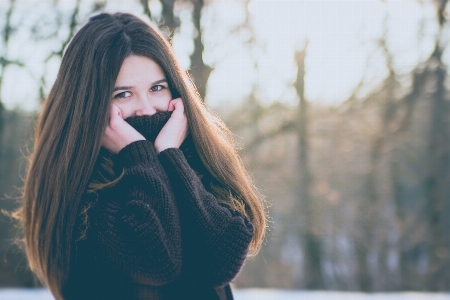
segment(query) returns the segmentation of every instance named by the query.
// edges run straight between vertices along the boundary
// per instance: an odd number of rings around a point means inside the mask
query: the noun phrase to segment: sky
[[[229,33],[244,22],[246,15],[242,0],[212,0],[204,9],[202,19],[203,36],[205,45],[204,61],[214,68],[208,83],[206,101],[212,108],[238,104],[254,90],[260,100],[267,105],[276,101],[294,105],[298,100],[293,84],[296,78],[295,51],[303,48],[307,39],[305,94],[308,100],[325,104],[339,104],[351,94],[358,82],[363,81],[367,91],[377,86],[387,74],[384,55],[377,45],[380,38],[385,32],[388,46],[394,58],[394,66],[399,73],[408,74],[419,61],[426,59],[433,49],[433,44],[438,28],[433,7],[428,0],[356,0],[352,1],[336,0],[252,0],[249,5],[250,28],[238,30],[233,34]],[[47,93],[55,79],[60,62],[56,57],[44,63],[46,56],[53,50],[58,50],[59,43],[69,34],[62,29],[55,38],[35,42],[31,37],[29,27],[37,23],[42,32],[52,32],[54,7],[63,12],[62,19],[67,20],[76,1],[59,1],[58,5],[51,1],[17,0],[18,6],[12,22],[20,26],[6,51],[7,57],[21,60],[27,68],[7,67],[1,97],[7,108],[21,107],[26,110],[38,109],[38,78],[45,73]],[[190,19],[190,12],[179,7],[179,14],[183,24],[173,39],[173,47],[182,67],[186,69],[190,67],[189,54],[193,51],[192,37],[195,31]],[[125,11],[142,16],[138,1],[116,1],[108,1],[106,12]],[[157,17],[161,8],[158,0],[150,0],[153,15]],[[86,18],[90,1],[81,1],[81,16]],[[3,23],[7,1],[0,1],[0,23]],[[248,42],[252,34],[252,29],[256,42],[249,47]],[[0,47],[0,53],[6,50]]]
[[[294,60],[294,50],[303,48],[305,39],[309,40],[307,49],[306,64],[305,93],[309,100],[332,104],[341,102],[347,98],[361,79],[367,86],[374,87],[387,75],[384,55],[376,46],[384,31],[383,20],[387,14],[387,43],[395,58],[395,67],[400,73],[407,74],[416,65],[418,60],[425,59],[432,51],[434,38],[437,28],[431,6],[419,5],[417,1],[361,1],[253,1],[250,5],[251,16],[257,37],[266,47],[258,58],[259,64],[258,72],[254,72],[245,51],[235,51],[233,62],[240,66],[239,75],[243,78],[257,77],[264,90],[263,97],[267,102],[277,101],[294,103],[298,101],[292,86],[296,76],[296,66]],[[227,87],[219,85],[225,75],[216,72],[211,79],[210,86],[214,86],[209,96],[214,99],[224,99]],[[419,36],[420,30],[419,26],[422,19],[427,20],[422,32],[426,37],[421,40]],[[228,77],[233,78],[231,69],[227,67]],[[247,92],[244,87],[239,87],[243,94]],[[231,10],[226,14],[222,8],[223,15],[231,15]],[[221,1],[222,6],[226,6],[225,1]]]

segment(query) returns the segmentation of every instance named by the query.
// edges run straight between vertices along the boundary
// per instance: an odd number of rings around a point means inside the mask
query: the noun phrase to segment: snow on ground
[[[369,294],[354,292],[315,291],[294,291],[284,290],[262,289],[243,289],[239,290],[235,289],[234,294],[236,300],[323,300],[408,300],[450,300],[450,294],[440,293],[420,293],[412,292],[390,293],[377,293]],[[42,289],[0,289],[0,300],[51,300],[53,299],[48,290]]]
[[[282,290],[260,289],[245,289],[241,290],[234,290],[235,299],[238,300],[312,300],[450,300],[450,294],[438,293],[422,293],[412,292],[390,293],[376,293],[370,294],[355,292],[320,291],[296,291]]]

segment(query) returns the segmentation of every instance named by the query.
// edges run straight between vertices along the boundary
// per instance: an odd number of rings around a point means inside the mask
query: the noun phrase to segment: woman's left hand
[[[171,116],[158,135],[155,141],[154,145],[158,153],[166,149],[171,148],[179,148],[187,136],[189,131],[187,118],[184,110],[184,106],[181,98],[177,98],[169,101],[168,111],[173,111]]]

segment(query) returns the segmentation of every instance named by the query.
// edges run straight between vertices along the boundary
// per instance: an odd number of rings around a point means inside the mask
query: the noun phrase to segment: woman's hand
[[[177,98],[172,100],[169,102],[168,111],[173,111],[171,116],[158,135],[155,141],[154,145],[158,153],[168,148],[179,148],[187,136],[188,134],[188,123],[186,115],[184,110],[184,106],[181,98]]]
[[[110,116],[109,123],[105,130],[102,140],[102,146],[112,152],[116,154],[122,149],[129,144],[135,141],[142,140],[146,139],[137,131],[123,119],[121,111],[115,104],[111,104],[110,112]]]

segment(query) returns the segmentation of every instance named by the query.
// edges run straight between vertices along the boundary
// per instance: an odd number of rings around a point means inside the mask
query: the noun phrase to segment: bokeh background
[[[249,171],[263,194],[270,219],[267,235],[261,253],[248,261],[234,283],[237,288],[257,287],[300,289],[379,291],[450,291],[450,150],[449,5],[447,0],[357,0],[353,1],[291,0],[142,0],[138,1],[98,0],[0,0],[0,207],[5,213],[17,207],[28,154],[32,146],[33,127],[41,106],[55,79],[64,49],[74,34],[93,13],[122,11],[134,13],[161,28],[169,37],[182,67],[190,73],[207,105],[219,114],[235,134],[236,144]],[[16,225],[7,214],[0,214],[0,287],[33,287],[39,285],[26,267],[24,256],[13,242],[17,232]]]

